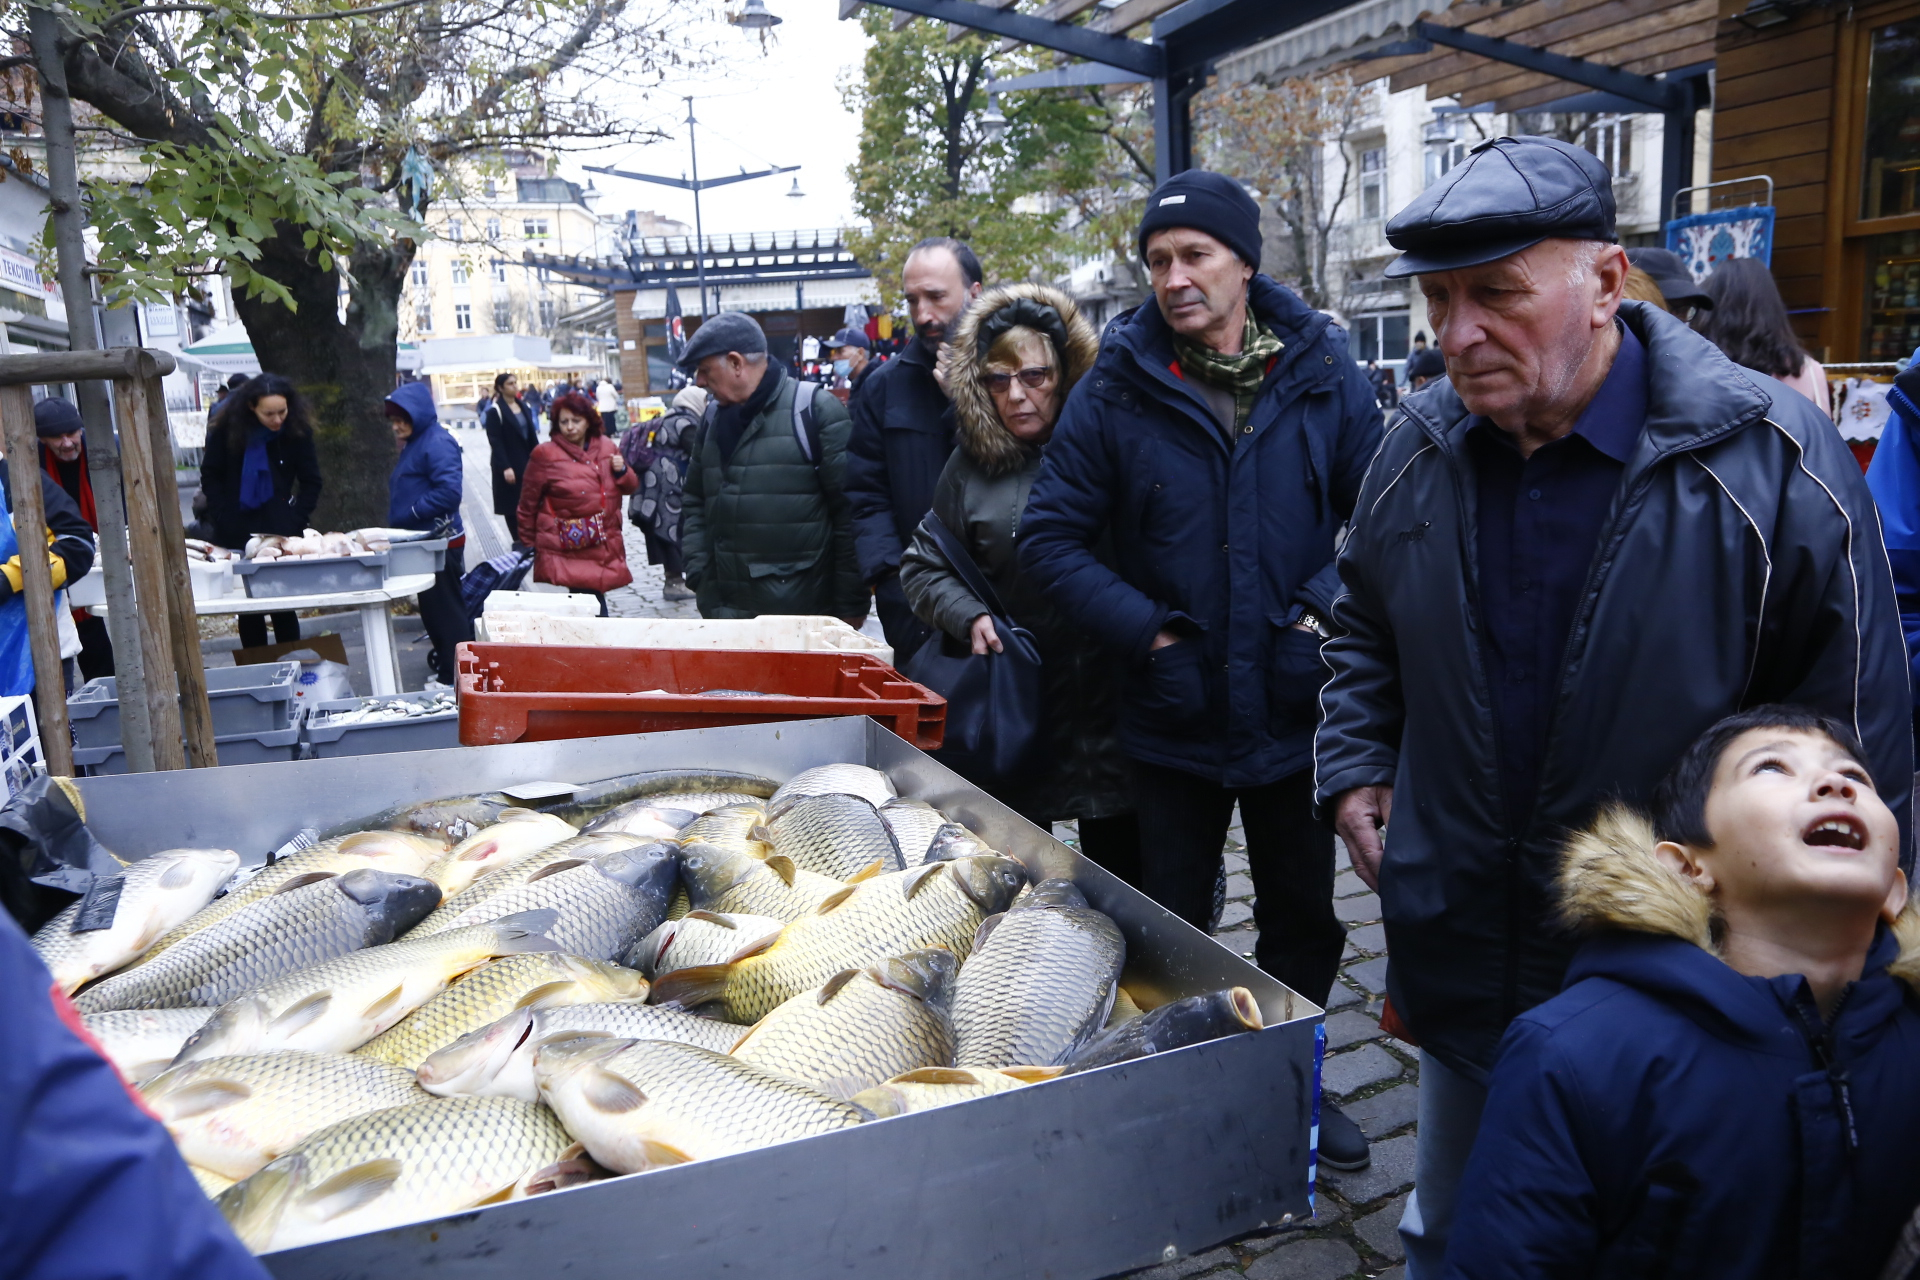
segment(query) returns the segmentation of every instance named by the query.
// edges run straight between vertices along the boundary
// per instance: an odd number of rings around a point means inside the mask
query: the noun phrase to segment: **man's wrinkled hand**
[[[1394,789],[1389,785],[1373,785],[1353,788],[1341,793],[1335,801],[1334,825],[1337,833],[1345,844],[1354,870],[1370,889],[1378,890],[1378,878],[1384,851],[1384,831],[1390,817]]]

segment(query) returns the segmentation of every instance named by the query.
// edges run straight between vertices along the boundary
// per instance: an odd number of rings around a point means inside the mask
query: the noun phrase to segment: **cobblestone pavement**
[[[1418,1068],[1415,1049],[1385,1034],[1377,1024],[1385,989],[1386,953],[1378,899],[1348,868],[1335,880],[1336,912],[1349,930],[1340,976],[1330,997],[1326,1020],[1327,1054],[1321,1075],[1327,1099],[1338,1102],[1371,1140],[1372,1164],[1367,1170],[1348,1174],[1320,1168],[1313,1219],[1282,1229],[1257,1232],[1188,1257],[1129,1274],[1131,1280],[1220,1280],[1243,1275],[1252,1280],[1341,1280],[1350,1276],[1403,1280],[1402,1254],[1396,1227],[1413,1179]],[[1215,940],[1251,960],[1257,933],[1252,924],[1252,887],[1237,813],[1225,849],[1229,896]],[[1074,844],[1072,826],[1062,824],[1054,834]]]

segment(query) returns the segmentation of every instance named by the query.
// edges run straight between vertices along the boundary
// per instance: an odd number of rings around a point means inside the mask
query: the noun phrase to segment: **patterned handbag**
[[[596,514],[591,516],[572,518],[560,518],[557,523],[557,533],[562,551],[575,551],[597,546],[607,542],[602,516]]]

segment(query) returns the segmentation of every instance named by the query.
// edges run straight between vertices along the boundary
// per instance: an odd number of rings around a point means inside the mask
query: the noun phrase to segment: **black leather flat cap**
[[[1608,170],[1597,157],[1577,146],[1540,136],[1504,136],[1476,146],[1469,156],[1387,222],[1386,239],[1403,253],[1383,273],[1394,278],[1456,269],[1494,261],[1553,238],[1615,242],[1615,204]]]

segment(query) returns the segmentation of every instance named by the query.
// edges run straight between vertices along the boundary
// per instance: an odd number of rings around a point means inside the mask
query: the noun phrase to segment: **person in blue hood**
[[[1920,1193],[1920,1008],[1909,988],[1920,976],[1920,919],[1908,907],[1897,820],[1876,791],[1851,728],[1803,707],[1763,706],[1720,720],[1689,748],[1654,793],[1652,822],[1618,805],[1569,843],[1560,880],[1563,922],[1586,935],[1561,994],[1511,1022],[1493,1071],[1484,1118],[1462,1183],[1444,1274],[1463,1279],[1611,1276],[1865,1278],[1879,1276]]]
[[[1883,536],[1891,565],[1902,630],[1906,639],[1915,703],[1915,723],[1920,726],[1920,349],[1908,369],[1897,378],[1888,396],[1889,416],[1865,477],[1881,518]]]
[[[434,648],[430,660],[435,680],[448,686],[454,683],[457,643],[473,640],[472,623],[461,598],[465,537],[460,515],[463,486],[463,457],[460,445],[439,422],[431,391],[425,383],[407,383],[397,388],[385,401],[386,413],[402,451],[390,478],[388,522],[392,527],[427,531],[449,540],[445,562],[432,587],[418,596],[421,619]]]

